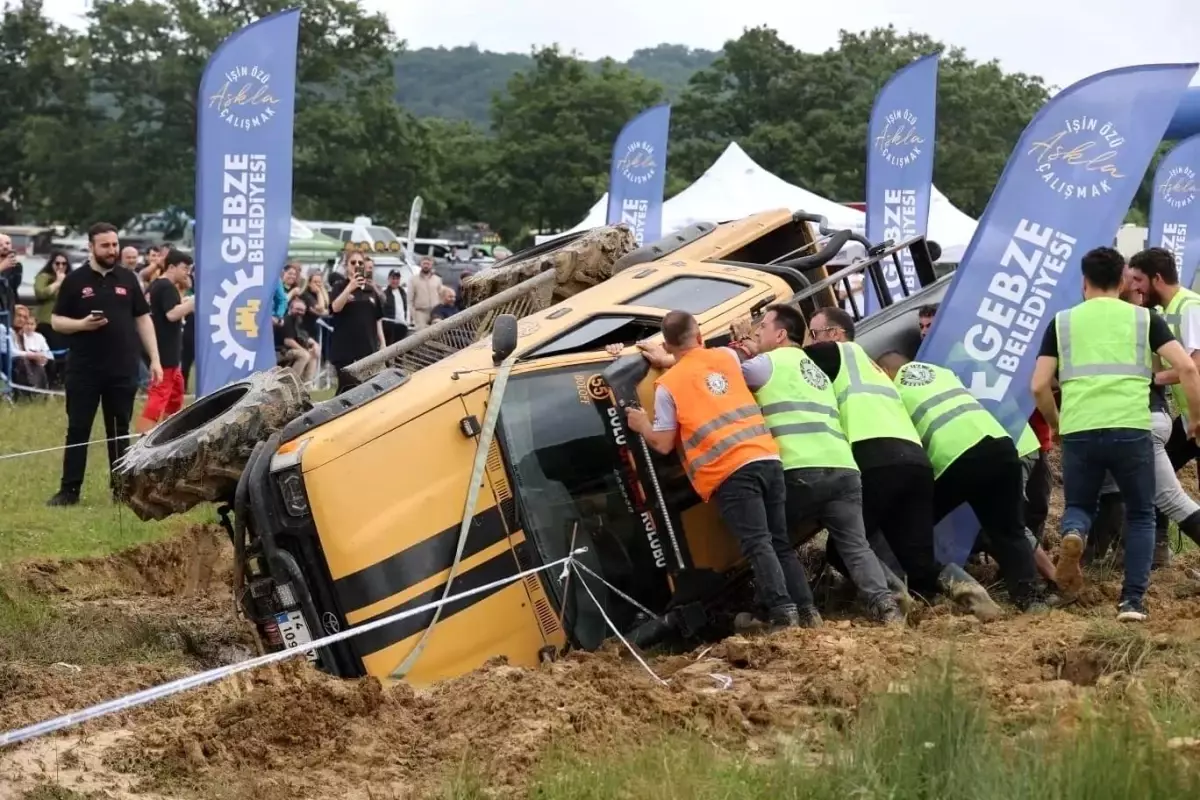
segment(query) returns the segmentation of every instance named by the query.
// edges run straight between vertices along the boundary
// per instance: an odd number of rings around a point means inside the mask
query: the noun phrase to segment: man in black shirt
[[[151,282],[148,292],[150,310],[163,371],[163,379],[149,387],[147,402],[137,424],[137,431],[145,434],[163,419],[179,411],[183,405],[185,390],[185,380],[181,367],[183,348],[183,320],[194,312],[194,297],[181,298],[180,289],[187,287],[192,260],[190,256],[172,249],[167,254],[159,277]]]
[[[890,573],[889,582],[897,581],[894,573],[904,569],[917,592],[929,595],[944,587],[939,579],[948,568],[958,587],[976,591],[964,571],[937,561],[934,550],[934,472],[924,448],[918,443],[900,437],[874,437],[852,443],[852,451],[861,473],[863,496],[863,517],[870,544]],[[811,317],[809,334],[814,341],[803,349],[832,381],[836,381],[843,367],[839,342],[854,342],[855,328],[852,316],[839,308],[823,308]],[[984,592],[966,599],[978,606],[981,618],[993,615],[996,609]]]
[[[315,376],[320,357],[316,342],[309,333],[305,325],[307,305],[302,297],[293,297],[290,301],[288,314],[283,318],[281,330],[282,344],[279,354],[279,365],[291,367],[301,383],[306,384],[312,381]]]
[[[119,243],[115,226],[99,222],[88,231],[89,257],[87,265],[67,273],[57,295],[51,321],[53,330],[68,337],[70,350],[66,371],[65,382],[68,423],[60,490],[48,501],[51,506],[77,505],[86,470],[87,448],[81,445],[88,441],[98,406],[103,411],[110,467],[121,457],[127,446],[128,432],[137,386],[138,366],[143,348],[150,358],[151,385],[163,378],[150,310],[135,274],[118,266]]]
[[[368,275],[362,254],[354,253],[347,261],[348,280],[336,289],[337,293],[331,304],[334,332],[329,359],[336,369],[338,378],[337,394],[341,394],[359,383],[345,368],[356,361],[370,355],[385,346],[382,325],[382,303],[378,291],[368,281]]]

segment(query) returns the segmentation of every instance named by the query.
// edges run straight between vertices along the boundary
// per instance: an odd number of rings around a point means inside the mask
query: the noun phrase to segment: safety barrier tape
[[[579,548],[562,558],[542,566],[525,570],[503,579],[411,609],[400,612],[300,645],[192,675],[108,701],[74,712],[0,734],[0,749],[37,738],[89,721],[144,705],[196,688],[210,684],[239,673],[276,663],[334,644],[477,594],[485,593],[519,581],[529,576],[561,566],[564,575],[577,556],[587,552],[587,548]]]
[[[66,445],[62,445],[34,450],[0,454],[0,461],[5,460],[33,455],[60,451],[76,447],[80,447],[106,443],[124,440],[131,440],[143,434],[133,433],[132,434]]]

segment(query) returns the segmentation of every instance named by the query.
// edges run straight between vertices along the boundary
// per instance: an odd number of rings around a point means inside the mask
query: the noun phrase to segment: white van
[[[369,217],[359,216],[351,223],[326,221],[302,221],[303,224],[321,233],[360,250],[369,251],[381,255],[385,254],[402,255],[406,244],[390,229],[383,226],[375,225]]]

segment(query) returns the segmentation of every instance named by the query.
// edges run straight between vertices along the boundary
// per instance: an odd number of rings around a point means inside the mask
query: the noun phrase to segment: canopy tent
[[[956,207],[937,187],[932,186],[928,230],[930,239],[942,246],[941,261],[952,263],[960,261],[978,226],[977,221]]]
[[[785,181],[760,166],[734,141],[699,179],[663,204],[661,232],[665,235],[700,221],[716,222],[736,219],[773,208],[781,207],[825,216],[831,229],[847,228],[864,234],[866,214]],[[975,232],[976,222],[955,207],[934,187],[932,193],[928,236],[943,248],[943,261],[957,261]],[[607,192],[597,201],[578,225],[566,232],[535,237],[538,244],[566,234],[579,232],[604,225],[606,221],[608,198]],[[851,244],[842,252],[840,260],[862,257],[862,246]]]

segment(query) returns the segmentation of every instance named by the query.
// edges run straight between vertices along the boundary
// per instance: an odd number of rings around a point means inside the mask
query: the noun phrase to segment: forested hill
[[[449,48],[424,48],[403,52],[396,61],[397,100],[416,116],[468,120],[483,125],[487,125],[492,95],[504,89],[513,73],[532,69],[533,61],[529,54],[482,51],[474,46]],[[665,86],[669,99],[678,97],[693,72],[711,65],[720,52],[688,48],[682,45],[662,44],[655,47],[636,51],[624,65]]]

